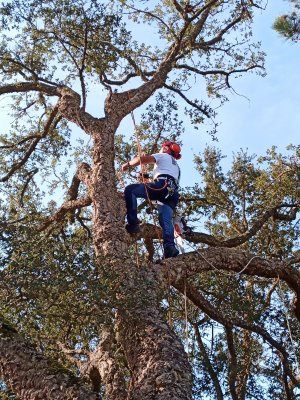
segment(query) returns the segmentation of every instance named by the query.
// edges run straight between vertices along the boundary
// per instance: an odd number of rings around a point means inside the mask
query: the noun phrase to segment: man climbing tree
[[[176,0],[146,2],[127,0],[103,2],[96,0],[12,0],[1,4],[0,95],[11,113],[7,127],[2,118],[0,178],[1,185],[0,352],[1,389],[4,396],[23,399],[189,400],[203,398],[220,399],[271,398],[275,390],[277,398],[293,399],[299,387],[298,364],[299,350],[294,344],[299,337],[300,293],[299,255],[294,248],[298,233],[299,194],[298,189],[299,147],[290,148],[291,156],[284,156],[271,149],[261,163],[242,153],[237,156],[229,173],[225,175],[220,166],[221,155],[211,148],[196,157],[196,166],[204,185],[185,189],[182,197],[184,212],[195,222],[206,216],[207,232],[194,232],[187,243],[196,249],[158,265],[148,261],[141,241],[135,246],[124,228],[125,205],[115,171],[136,153],[132,140],[121,135],[120,124],[135,109],[142,110],[142,145],[147,154],[157,154],[157,143],[166,140],[166,132],[173,131],[177,142],[184,130],[179,117],[179,108],[197,129],[206,120],[216,135],[215,109],[225,101],[231,88],[231,78],[253,71],[264,75],[264,56],[258,44],[252,42],[251,25],[257,11],[264,6],[264,1],[206,0],[185,2]],[[145,224],[135,239],[143,238],[147,246],[156,245],[158,238],[152,224]],[[197,99],[187,89],[196,87]]]
[[[137,217],[137,198],[143,198],[149,201],[154,200],[159,202],[157,208],[158,210],[159,220],[163,233],[164,258],[176,257],[179,253],[175,245],[174,239],[173,212],[178,203],[179,197],[178,190],[180,175],[180,169],[176,161],[181,158],[181,147],[176,143],[171,141],[167,141],[162,144],[161,152],[151,155],[141,155],[126,163],[122,167],[122,171],[125,171],[132,167],[139,165],[150,164],[155,164],[153,172],[153,183],[131,184],[125,188],[125,199],[126,203],[128,224],[126,226],[127,233],[134,234],[139,232],[139,221]]]

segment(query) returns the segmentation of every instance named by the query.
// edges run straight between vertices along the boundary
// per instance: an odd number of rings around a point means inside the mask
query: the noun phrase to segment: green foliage
[[[18,399],[11,391],[6,388],[5,384],[0,381],[0,399],[3,400],[18,400]]]
[[[295,42],[299,41],[300,37],[300,15],[299,17],[300,4],[299,0],[289,0],[291,5],[294,9],[290,14],[279,16],[275,21],[273,25],[273,29],[274,29],[282,36],[287,39],[291,40]]]
[[[263,157],[252,156],[243,151],[236,154],[231,167],[226,174],[221,168],[223,155],[214,148],[207,148],[202,156],[196,156],[195,161],[203,183],[202,188],[197,185],[191,190],[190,194],[204,200],[192,202],[185,206],[185,212],[190,215],[191,221],[198,221],[198,212],[204,213],[207,220],[205,227],[212,234],[220,238],[238,236],[249,230],[254,223],[270,208],[283,204],[299,204],[299,146],[289,146],[290,155],[283,155],[277,152],[275,147],[268,151],[267,155]],[[299,234],[299,224],[295,224],[295,220],[285,221],[271,219],[256,236],[242,246],[253,252],[279,258],[286,257],[293,250]],[[290,208],[283,208],[283,213],[290,214]]]
[[[79,375],[75,361],[85,361],[86,355],[76,355],[72,363],[60,348],[90,351],[97,345],[103,324],[112,324],[118,304],[117,291],[131,291],[130,301],[144,303],[150,300],[141,296],[141,289],[149,284],[139,270],[140,286],[133,289],[121,286],[104,260],[96,265],[92,247],[90,210],[67,214],[65,218],[44,232],[38,230],[46,218],[55,213],[61,202],[61,193],[67,191],[76,163],[90,161],[92,144],[81,138],[74,144],[74,129],[56,113],[53,98],[31,92],[12,96],[10,109],[13,120],[8,133],[0,132],[0,175],[2,179],[2,191],[0,199],[0,314],[45,352]],[[99,83],[107,90],[116,86],[121,92],[151,78],[187,20],[180,19],[174,1],[147,2],[117,1],[102,3],[98,1],[18,0],[5,2],[0,9],[1,22],[0,68],[2,85],[38,81],[54,86],[65,85],[81,91],[83,109],[89,93],[100,93]],[[171,139],[181,143],[185,129],[182,114],[187,115],[196,129],[207,119],[213,120],[215,134],[215,108],[226,100],[230,76],[240,70],[250,71],[258,66],[263,76],[263,55],[258,45],[251,42],[252,1],[238,25],[215,46],[202,47],[245,9],[245,1],[217,1],[194,45],[191,26],[185,31],[186,41],[164,88],[141,111],[137,131],[144,152],[153,154],[164,139]],[[281,204],[299,204],[299,146],[290,146],[290,155],[280,155],[274,147],[263,157],[258,158],[241,151],[235,156],[231,167],[226,172],[222,167],[223,157],[220,151],[210,147],[194,158],[201,184],[183,190],[185,197],[194,199],[181,204],[180,208],[197,229],[203,230],[221,240],[245,234],[268,209]],[[282,299],[277,292],[271,296],[272,281],[252,277],[247,279],[213,271],[194,278],[190,281],[221,314],[260,324],[290,351],[291,362],[295,365],[294,351],[288,336],[284,302],[290,301],[290,293],[284,286]],[[177,291],[171,289],[168,297],[162,290],[161,307],[167,315],[170,307],[174,329],[184,342],[188,329],[189,355],[195,374],[195,398],[215,398],[215,390],[194,327],[198,324],[206,351],[224,390],[224,399],[230,398],[228,379],[230,368],[228,357],[229,348],[224,328],[188,302],[186,311],[184,301]],[[271,398],[272,390],[283,399],[279,359],[260,336],[237,327],[232,332],[241,374],[246,358],[250,355],[247,394],[260,398]],[[241,247],[256,254],[280,260],[289,257],[299,244],[299,222],[293,218],[292,209],[287,206],[280,210],[286,219],[269,219],[261,230]],[[116,168],[137,154],[135,135],[120,135],[115,140],[115,156]],[[186,91],[197,84],[202,99],[187,100],[187,107],[181,111],[176,96],[184,100]],[[146,250],[140,242],[136,249],[130,248],[129,261],[136,263],[137,251],[141,262],[146,262]],[[290,326],[296,342],[300,337],[294,317],[288,315]],[[130,376],[122,355],[122,349],[118,349],[125,376]],[[136,35],[136,24],[145,30],[143,35]],[[191,14],[202,8],[205,2],[198,2]],[[13,400],[3,387],[3,399]],[[154,30],[158,45],[151,43]],[[135,181],[136,177],[133,173],[128,179]],[[81,187],[79,194],[87,195]],[[187,3],[180,1],[182,8]]]
[[[130,37],[121,23],[119,16],[106,13],[105,6],[98,1],[76,2],[51,0],[46,2],[38,0],[27,2],[17,0],[3,5],[2,10],[2,22],[1,26],[3,33],[2,58],[3,66],[6,70],[10,79],[18,74],[32,76],[40,76],[44,79],[58,83],[70,83],[78,73],[78,69],[82,68],[85,73],[98,75],[116,67],[116,53],[112,49],[112,45],[126,45]],[[15,41],[10,40],[14,36]]]

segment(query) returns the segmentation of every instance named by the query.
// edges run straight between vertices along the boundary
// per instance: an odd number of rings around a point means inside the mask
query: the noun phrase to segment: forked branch
[[[40,141],[46,137],[52,130],[56,128],[57,124],[60,122],[61,118],[59,115],[57,118],[58,110],[58,105],[56,105],[51,112],[47,121],[45,124],[43,132],[35,136],[22,158],[18,161],[13,164],[10,169],[8,173],[0,179],[0,182],[5,182],[17,171],[21,169],[21,167],[25,165],[28,160],[35,150]]]

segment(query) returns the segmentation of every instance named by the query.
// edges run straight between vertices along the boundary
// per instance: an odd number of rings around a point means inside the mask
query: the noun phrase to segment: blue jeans
[[[129,225],[135,225],[139,223],[137,216],[137,198],[140,198],[154,200],[158,200],[164,204],[158,206],[159,222],[163,232],[163,239],[164,247],[173,246],[175,245],[174,240],[174,230],[172,218],[174,209],[178,203],[179,195],[176,190],[173,195],[166,198],[165,197],[170,193],[165,185],[165,180],[160,180],[156,182],[147,183],[145,188],[145,184],[131,184],[126,187],[124,193],[127,211],[127,220]]]

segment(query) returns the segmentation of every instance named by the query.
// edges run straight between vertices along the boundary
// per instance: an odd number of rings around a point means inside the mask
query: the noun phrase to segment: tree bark
[[[190,366],[182,344],[168,325],[160,309],[159,300],[159,293],[161,287],[148,268],[142,268],[138,270],[136,266],[127,264],[126,268],[128,272],[127,286],[121,293],[120,303],[126,304],[126,308],[119,306],[117,321],[117,327],[118,337],[123,346],[132,376],[128,399],[133,400],[153,400],[187,400],[192,398],[192,375]]]
[[[77,378],[53,363],[53,365],[40,353],[35,350],[27,341],[12,328],[2,323],[0,326],[0,374],[6,385],[22,400],[97,400],[98,396],[90,390]]]
[[[105,394],[108,400],[127,400],[127,392],[124,377],[119,367],[119,365],[115,356],[115,351],[114,347],[115,343],[115,336],[110,327],[106,327],[102,329],[101,340],[95,351],[90,355],[90,359],[86,366],[82,372],[89,377],[93,384],[95,390],[99,391],[101,383],[105,385]]]

